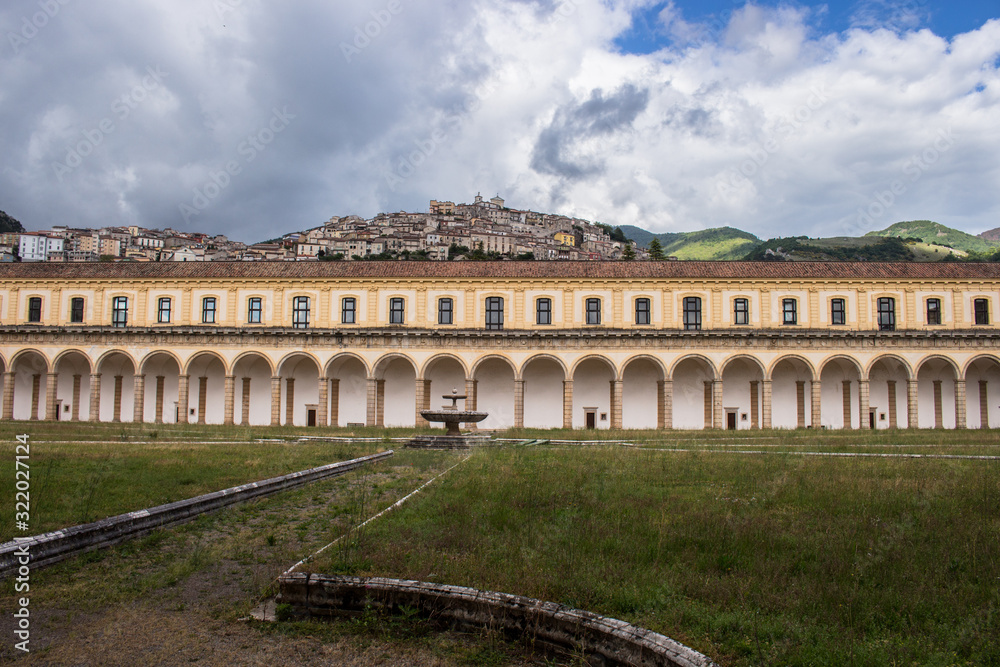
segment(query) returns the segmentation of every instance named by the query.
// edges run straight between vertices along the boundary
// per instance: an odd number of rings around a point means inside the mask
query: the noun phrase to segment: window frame
[[[454,325],[454,299],[451,297],[442,297],[437,300],[437,312],[438,310],[437,323],[440,325]]]
[[[896,322],[895,297],[878,297],[876,304],[877,308],[876,310],[878,329],[880,331],[896,331]]]
[[[749,299],[745,297],[736,297],[733,301],[733,320],[734,326],[749,326]]]
[[[217,324],[218,298],[214,296],[206,296],[202,298],[202,303],[201,324]]]
[[[536,318],[536,325],[547,326],[552,324],[552,299],[549,297],[538,297],[535,302]],[[546,321],[543,321],[543,314]],[[542,307],[544,303],[544,308]]]
[[[635,324],[638,326],[647,326],[651,324],[651,299],[648,297],[637,297],[634,302],[635,320]]]
[[[485,329],[497,331],[504,329],[504,301],[503,297],[497,296],[488,296],[485,302]]]
[[[846,299],[839,297],[835,297],[830,300],[831,326],[846,326]],[[837,307],[839,304],[839,312]]]
[[[798,300],[792,297],[782,298],[782,326],[789,326],[798,325],[797,310],[797,302]]]
[[[601,326],[601,299],[598,297],[589,297],[585,299],[585,322],[587,326]]]
[[[357,324],[357,298],[352,296],[346,296],[341,298],[341,324]]]
[[[937,297],[930,297],[926,299],[925,305],[926,323],[929,326],[938,326],[942,324],[941,305],[941,299]]]
[[[168,324],[171,322],[172,310],[172,297],[162,296],[157,299],[157,324]]]
[[[27,321],[30,323],[41,323],[42,317],[42,305],[43,307],[42,297],[38,296],[33,296],[28,298]]]
[[[259,296],[249,296],[247,302],[247,324],[262,324],[263,316],[263,297]]]
[[[405,299],[402,297],[391,297],[389,300],[389,324],[392,325],[394,324],[401,325],[405,324]]]
[[[85,309],[85,301],[84,297],[72,297],[70,300],[70,323],[84,323]]]
[[[701,297],[695,296],[685,296],[682,301],[682,322],[684,330],[702,330],[702,301]]]
[[[976,326],[987,326],[990,324],[989,317],[989,299],[983,297],[973,298],[973,324]]]
[[[310,325],[311,313],[311,300],[309,296],[301,295],[292,297],[292,327],[296,329],[308,329]]]
[[[128,296],[114,296],[112,299],[112,327],[117,328],[124,328],[128,326]]]

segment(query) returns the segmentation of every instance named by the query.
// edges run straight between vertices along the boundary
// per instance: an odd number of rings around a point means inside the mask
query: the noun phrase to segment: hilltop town
[[[478,193],[471,204],[432,200],[426,213],[381,213],[368,220],[355,215],[334,217],[318,227],[249,245],[220,235],[143,228],[138,226],[79,229],[61,225],[39,232],[7,232],[0,235],[0,257],[9,261],[18,257],[25,262],[144,261],[247,261],[270,260],[309,261],[396,259],[443,261],[461,259],[613,260],[646,252],[631,245],[620,229],[572,217],[508,208],[499,196],[486,200]]]

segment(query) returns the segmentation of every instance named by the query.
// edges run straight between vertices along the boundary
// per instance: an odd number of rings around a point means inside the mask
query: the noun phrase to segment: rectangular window
[[[745,298],[738,298],[734,300],[734,325],[749,325],[749,301]]]
[[[988,299],[982,298],[978,298],[974,300],[974,320],[976,325],[989,325],[989,304]]]
[[[597,298],[588,298],[586,301],[586,325],[601,325],[601,300]]]
[[[797,325],[797,299],[787,298],[782,300],[783,325]]]
[[[486,300],[486,330],[502,330],[504,321],[503,302],[503,298],[499,297],[488,297]]]
[[[551,325],[552,321],[551,317],[552,303],[550,298],[540,298],[536,300],[536,324],[541,325]]]
[[[81,297],[75,297],[71,299],[71,323],[84,323],[84,299]]]
[[[112,306],[112,327],[123,328],[127,326],[127,315],[128,299],[124,296],[113,297]]]
[[[846,325],[846,319],[845,300],[841,298],[835,298],[831,300],[831,325]]]
[[[158,300],[158,317],[157,319],[158,323],[170,323],[171,317],[171,299],[168,297],[160,297]]]
[[[941,308],[940,299],[936,298],[929,298],[926,303],[927,323],[929,325],[941,325]]]
[[[309,327],[310,319],[310,301],[309,297],[303,296],[298,296],[293,298],[293,327],[299,329],[304,329]]]
[[[356,299],[353,297],[346,297],[342,299],[342,324],[356,324]]]
[[[445,325],[449,325],[453,324],[454,306],[452,298],[442,298],[438,300],[438,324]]]
[[[251,324],[260,324],[262,321],[262,297],[250,297],[248,300],[248,314],[247,321]]]
[[[702,326],[701,300],[700,297],[685,297],[683,301],[683,318],[685,330],[700,330]]]
[[[638,298],[635,302],[635,321],[636,325],[650,325],[650,299],[646,298]]]
[[[404,307],[404,299],[399,297],[390,298],[389,324],[405,324]]]
[[[213,324],[216,322],[216,313],[217,301],[215,297],[204,297],[202,305],[202,323]]]
[[[895,309],[895,302],[894,298],[888,297],[882,297],[877,300],[878,316],[878,326],[880,331],[894,331],[896,326]]]
[[[41,322],[42,301],[41,297],[31,297],[28,301],[28,322],[35,323]]]

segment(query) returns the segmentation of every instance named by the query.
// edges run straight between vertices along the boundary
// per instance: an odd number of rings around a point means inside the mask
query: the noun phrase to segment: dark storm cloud
[[[593,90],[589,99],[581,104],[566,105],[558,110],[551,124],[541,132],[532,154],[531,167],[537,172],[559,176],[572,180],[578,180],[602,172],[604,168],[601,158],[572,158],[567,155],[576,142],[612,134],[631,125],[639,114],[645,110],[649,102],[649,91],[628,84],[606,97],[602,89]]]

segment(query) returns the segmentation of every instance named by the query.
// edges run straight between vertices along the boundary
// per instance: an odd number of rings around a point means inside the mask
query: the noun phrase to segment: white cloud
[[[1000,20],[949,41],[928,32],[862,24],[843,34],[817,34],[806,9],[745,6],[722,27],[688,22],[672,4],[658,15],[673,45],[648,55],[623,54],[613,41],[628,30],[635,11],[654,3],[577,0],[421,4],[405,0],[373,0],[336,6],[319,0],[303,0],[276,7],[254,0],[225,0],[222,14],[195,0],[143,3],[106,0],[69,6],[15,55],[9,49],[0,60],[5,83],[0,109],[0,145],[7,166],[0,177],[0,207],[37,228],[68,221],[95,226],[121,222],[185,228],[178,207],[227,162],[237,161],[241,171],[191,220],[190,227],[252,240],[319,223],[334,214],[425,209],[428,198],[468,200],[478,191],[502,194],[511,205],[666,231],[732,225],[763,235],[859,233],[904,219],[929,218],[974,231],[998,225],[1000,129],[994,118],[1000,95]],[[52,167],[84,132],[110,114],[109,103],[132,90],[148,67],[158,65],[170,75],[79,167],[59,181]],[[239,147],[265,127],[275,108],[287,107],[296,117],[249,162]],[[882,212],[871,205],[898,180],[905,187]],[[17,26],[20,13],[0,9],[0,26]],[[942,151],[941,131],[952,139]]]

